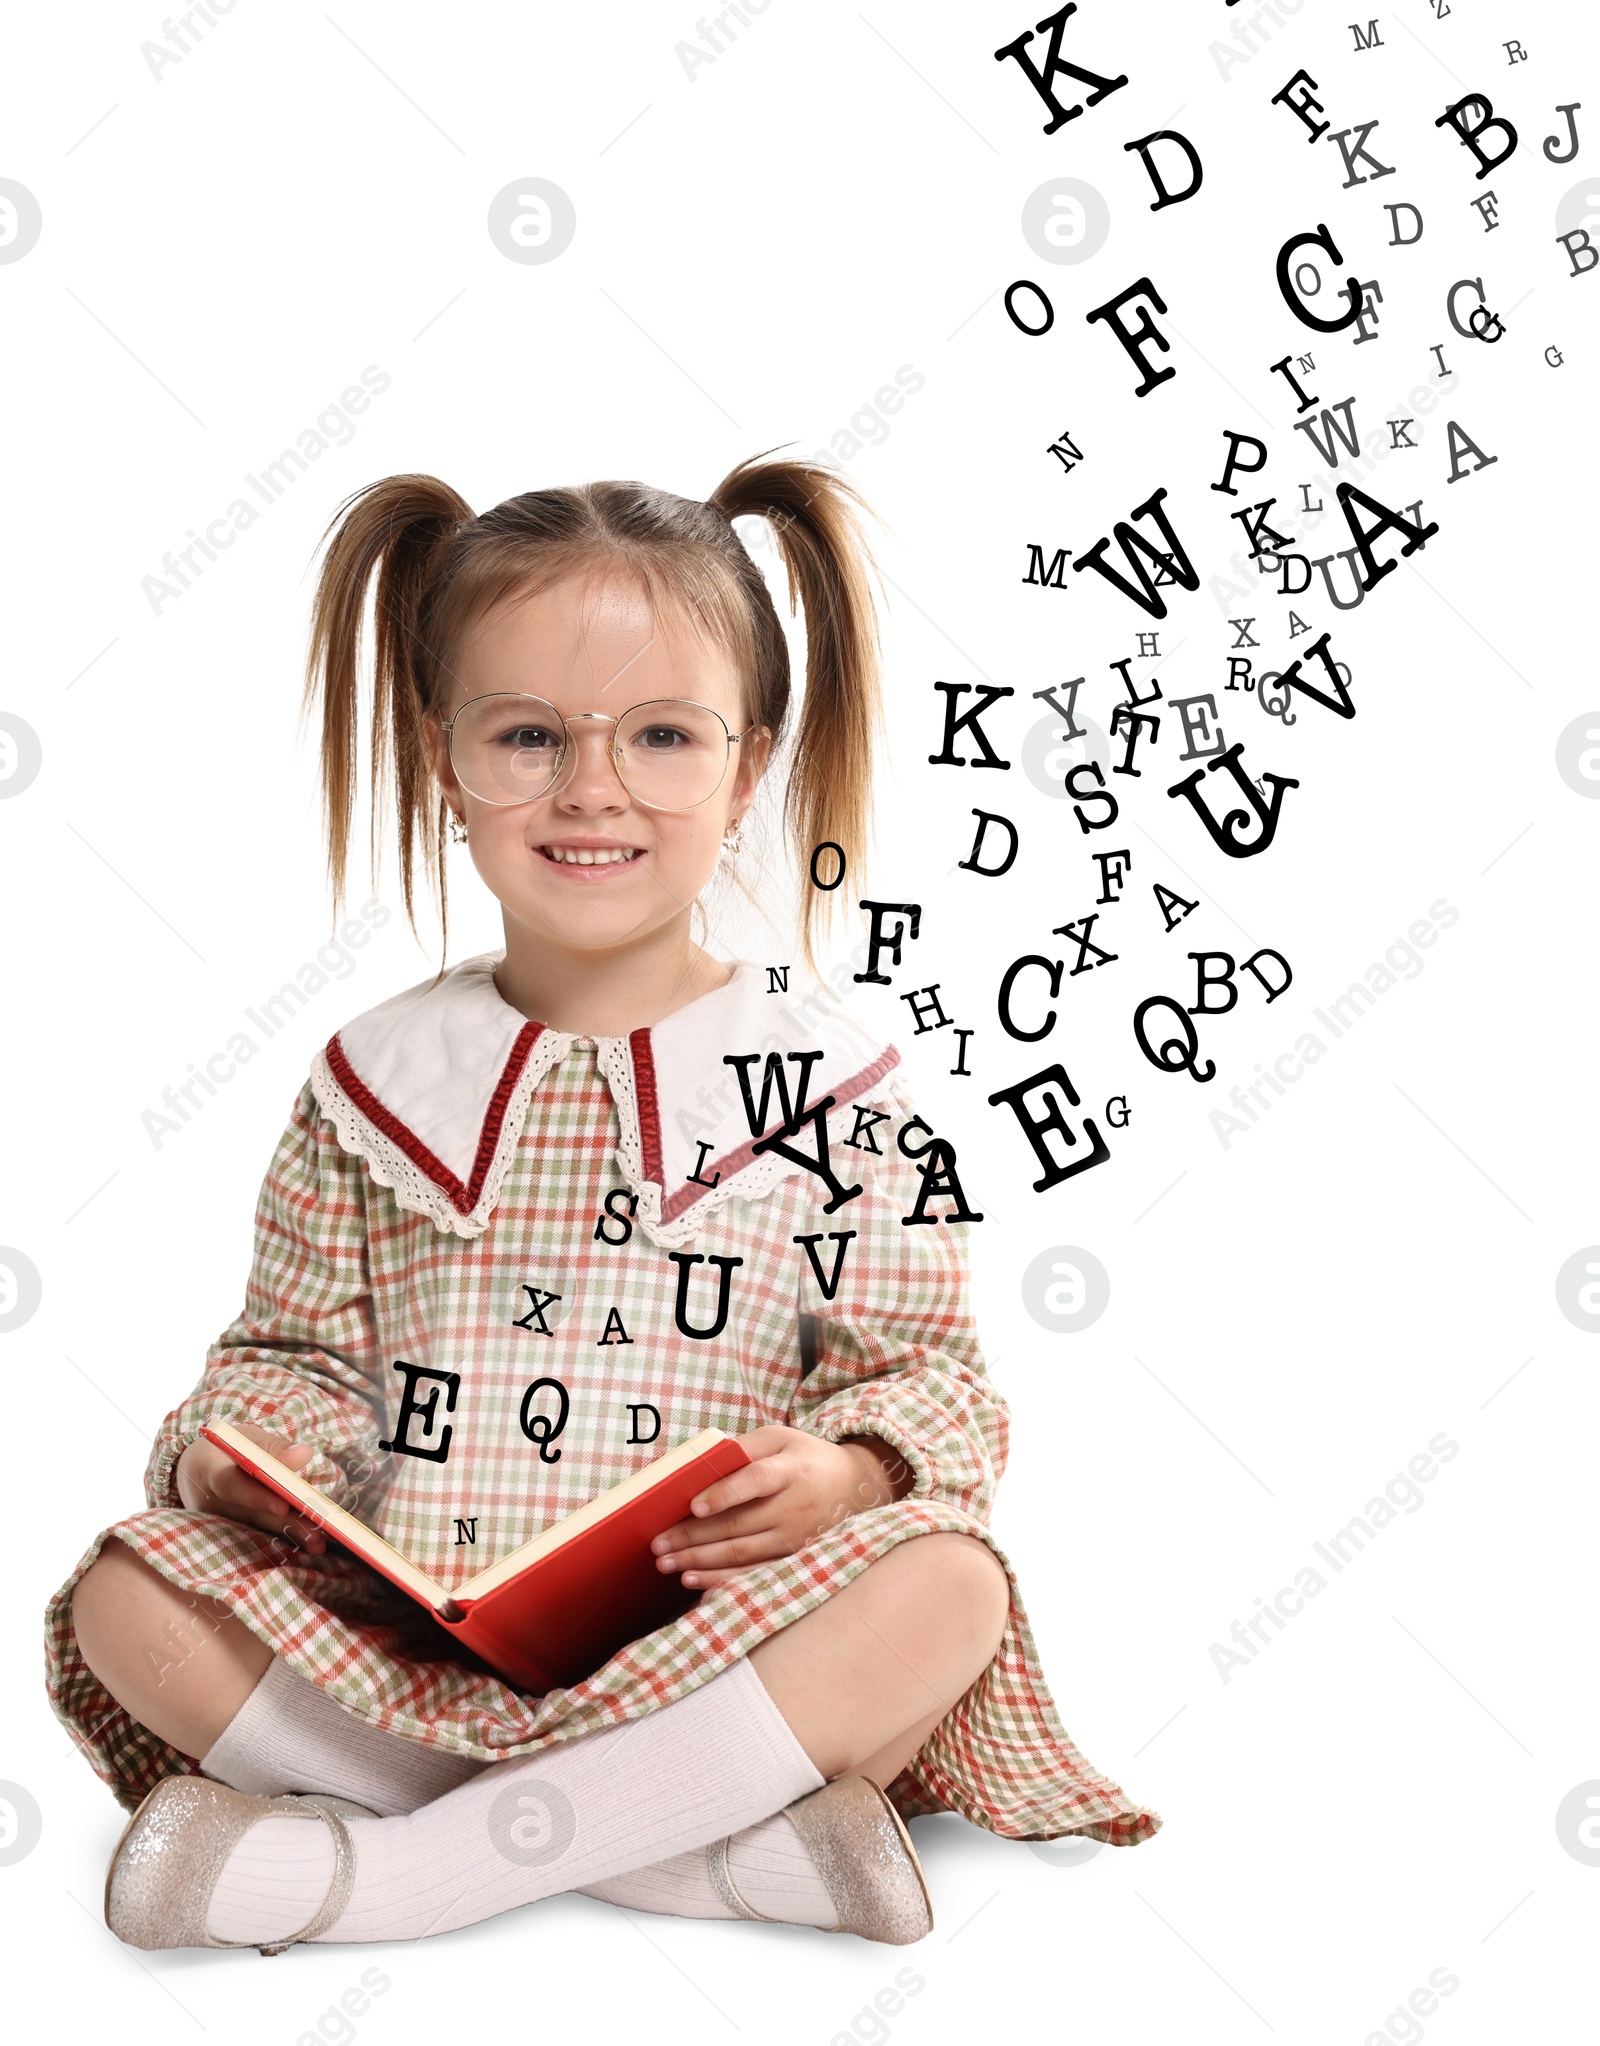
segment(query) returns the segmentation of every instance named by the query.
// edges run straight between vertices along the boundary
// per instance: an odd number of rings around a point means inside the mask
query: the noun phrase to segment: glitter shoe
[[[827,1931],[848,1932],[879,1943],[910,1944],[932,1931],[932,1908],[921,1866],[905,1826],[884,1791],[868,1778],[844,1775],[787,1807],[785,1813],[807,1850],[835,1908],[839,1923]],[[739,1892],[729,1871],[727,1838],[707,1848],[708,1874],[722,1901],[738,1918],[775,1922],[749,1905]]]
[[[269,1956],[325,1931],[344,1911],[355,1877],[355,1851],[343,1818],[373,1818],[367,1809],[335,1796],[284,1794],[270,1798],[253,1797],[197,1774],[165,1777],[143,1800],[122,1835],[108,1868],[105,1890],[105,1922],[121,1941],[145,1950],[190,1947],[252,1946],[259,1942],[219,1940],[205,1926],[212,1893],[230,1854],[250,1827],[268,1815],[295,1815],[324,1822],[334,1838],[334,1871],[324,1903],[308,1923],[291,1937],[258,1947]]]

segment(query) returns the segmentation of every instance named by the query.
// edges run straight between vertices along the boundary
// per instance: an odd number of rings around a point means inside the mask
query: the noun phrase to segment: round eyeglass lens
[[[619,720],[614,741],[614,756],[620,777],[630,794],[645,805],[673,811],[697,807],[717,792],[727,772],[732,738],[720,715],[702,706],[682,701],[666,700],[637,705]]]
[[[473,700],[456,715],[451,735],[451,761],[458,778],[468,792],[483,801],[504,806],[532,800],[550,790],[562,766],[565,738],[561,716],[551,704],[528,695],[496,694]]]

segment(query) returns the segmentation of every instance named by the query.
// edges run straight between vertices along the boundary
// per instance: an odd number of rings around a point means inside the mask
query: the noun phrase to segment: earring
[[[456,844],[466,843],[468,835],[464,822],[458,815],[452,813],[451,820],[448,831],[449,842]]]
[[[723,849],[731,855],[735,855],[740,851],[742,843],[742,818],[735,818],[725,831],[722,843]]]

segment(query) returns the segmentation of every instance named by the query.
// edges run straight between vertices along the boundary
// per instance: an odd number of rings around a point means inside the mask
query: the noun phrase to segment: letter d
[[[1406,246],[1414,244],[1422,238],[1423,228],[1423,218],[1418,208],[1408,202],[1386,205],[1385,210],[1391,215],[1391,241],[1389,246]],[[1414,233],[1403,235],[1400,230],[1399,215],[1404,212],[1411,215],[1415,225]]]
[[[1193,197],[1201,188],[1203,180],[1202,166],[1197,153],[1187,138],[1174,131],[1160,129],[1143,138],[1124,144],[1125,151],[1138,150],[1157,195],[1149,210],[1159,210]],[[1165,187],[1160,171],[1151,155],[1150,145],[1162,141],[1174,143],[1186,156],[1191,182],[1181,191],[1170,191]]]
[[[1277,999],[1291,985],[1293,976],[1289,964],[1280,952],[1268,947],[1262,947],[1241,963],[1240,970],[1250,971],[1265,991],[1268,1004]],[[1283,979],[1274,986],[1257,962],[1264,959],[1275,960],[1283,972]]]
[[[1287,597],[1301,594],[1309,585],[1311,580],[1311,565],[1308,557],[1296,552],[1279,553],[1276,558],[1282,565],[1283,583],[1279,594]],[[1289,580],[1290,566],[1297,562],[1304,571],[1304,579],[1292,585]]]
[[[630,1433],[627,1438],[628,1444],[651,1443],[659,1437],[661,1430],[661,1415],[659,1410],[651,1403],[625,1403],[630,1416]],[[649,1434],[639,1433],[639,1416],[646,1413],[652,1416],[655,1425]]]
[[[1003,816],[975,809],[971,812],[979,821],[971,852],[966,860],[957,863],[960,868],[992,878],[1000,877],[1008,872],[1017,857],[1019,835],[1013,823]],[[993,867],[982,865],[982,855],[986,833],[991,824],[997,826],[1007,834],[1008,844],[999,864]]]

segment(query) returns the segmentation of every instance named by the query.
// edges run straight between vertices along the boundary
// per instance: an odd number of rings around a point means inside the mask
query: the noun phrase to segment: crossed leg
[[[862,1774],[886,1787],[986,1668],[1002,1636],[1010,1599],[1005,1574],[991,1550],[972,1537],[941,1532],[901,1542],[827,1601],[758,1645],[748,1659],[820,1775]],[[180,1591],[118,1540],[110,1540],[76,1587],[73,1615],[80,1649],[94,1674],[131,1717],[187,1755],[203,1757],[237,1714],[272,1660],[271,1651],[217,1601]]]
[[[802,1924],[833,1925],[842,1907],[784,1813],[808,1781],[863,1774],[886,1788],[993,1658],[1010,1601],[1004,1570],[983,1543],[946,1533],[902,1542],[826,1602],[767,1640],[705,1687],[641,1719],[512,1763],[484,1766],[373,1727],[294,1674],[217,1605],[177,1591],[119,1542],[110,1542],[79,1585],[75,1618],[84,1658],[124,1708],[227,1784],[263,1792],[291,1786],[340,1793],[384,1816],[357,1823],[356,1887],[327,1939],[408,1937],[470,1921],[565,1888],[644,1909],[700,1917],[735,1916],[701,1845],[721,1836],[748,1910]],[[211,1935],[251,1942],[293,1934],[328,1892],[327,1841],[290,1818],[260,1820],[231,1855],[208,1903]],[[525,1782],[537,1802],[540,1779],[564,1782],[587,1827],[585,1854],[559,1870],[513,1868],[480,1847],[486,1815]],[[781,1729],[748,1743],[765,1721]],[[689,1726],[718,1729],[708,1743]]]

